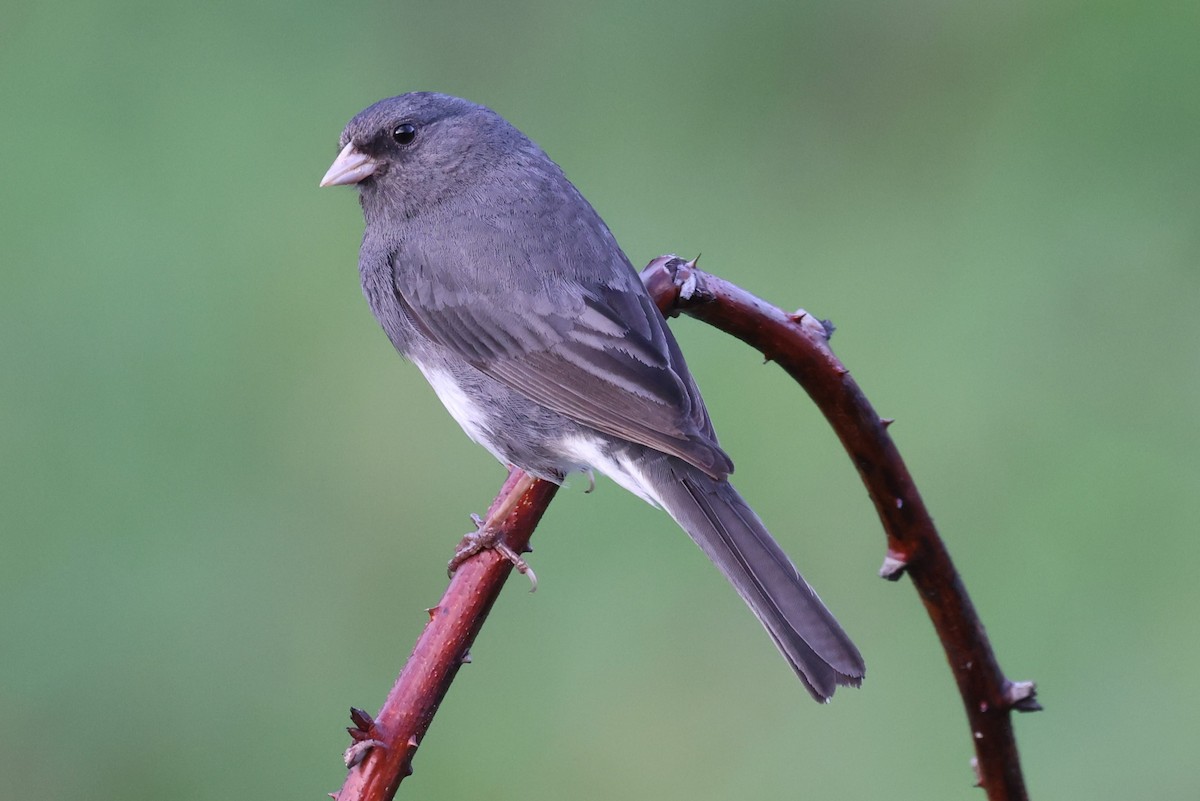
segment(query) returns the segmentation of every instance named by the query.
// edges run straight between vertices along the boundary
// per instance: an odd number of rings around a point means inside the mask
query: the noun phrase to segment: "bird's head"
[[[455,194],[470,193],[479,186],[481,179],[515,156],[543,157],[537,147],[496,113],[487,108],[456,97],[427,92],[416,92],[382,100],[360,112],[348,123],[339,140],[339,154],[321,181],[320,186],[357,185],[366,215],[399,213],[406,218]]]

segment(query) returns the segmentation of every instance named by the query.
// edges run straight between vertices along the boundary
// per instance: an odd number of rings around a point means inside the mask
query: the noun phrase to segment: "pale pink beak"
[[[319,183],[320,187],[355,184],[360,182],[376,172],[378,165],[373,159],[355,148],[352,142],[343,148]]]

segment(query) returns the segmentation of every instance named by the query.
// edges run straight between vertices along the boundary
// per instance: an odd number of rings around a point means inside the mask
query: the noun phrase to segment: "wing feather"
[[[527,286],[468,291],[449,282],[430,279],[431,270],[420,277],[395,275],[394,289],[398,301],[423,332],[484,373],[535,401],[591,428],[680,457],[714,477],[724,477],[733,466],[716,441],[704,404],[671,333],[635,275],[635,285],[599,286],[546,282],[533,291]]]

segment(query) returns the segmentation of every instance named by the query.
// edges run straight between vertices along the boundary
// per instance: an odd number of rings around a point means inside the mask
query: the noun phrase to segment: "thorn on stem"
[[[899,552],[889,550],[886,555],[879,572],[880,577],[890,581],[896,581],[901,578],[908,564],[907,557]]]
[[[1036,698],[1036,683],[1032,681],[1019,681],[1017,682],[1008,682],[1005,691],[1005,698],[1011,708],[1021,712],[1041,711],[1043,708]]]

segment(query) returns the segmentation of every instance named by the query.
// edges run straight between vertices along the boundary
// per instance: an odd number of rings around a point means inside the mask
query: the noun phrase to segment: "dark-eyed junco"
[[[627,257],[597,213],[538,146],[490,109],[454,97],[422,91],[380,101],[353,117],[340,137],[340,152],[320,186],[356,184],[366,223],[359,263],[363,290],[378,321],[397,350],[416,364],[465,433],[505,463],[555,483],[574,471],[598,470],[640,497],[665,509],[721,570],[762,623],[815,699],[827,700],[838,685],[859,685],[866,669],[859,652],[727,478],[734,465],[718,443],[704,403],[675,340]]]

